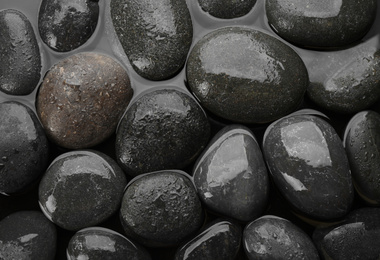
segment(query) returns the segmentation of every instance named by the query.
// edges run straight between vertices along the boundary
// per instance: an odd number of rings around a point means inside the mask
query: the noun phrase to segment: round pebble
[[[230,19],[237,18],[243,16],[247,14],[251,11],[255,4],[257,0],[242,0],[238,1],[224,0],[198,0],[199,4],[204,12],[206,12],[215,17],[225,19]]]

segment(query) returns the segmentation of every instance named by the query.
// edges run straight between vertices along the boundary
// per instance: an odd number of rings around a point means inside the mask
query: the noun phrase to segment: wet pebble
[[[230,19],[237,18],[243,16],[247,14],[251,11],[255,4],[257,0],[243,0],[237,1],[225,0],[219,1],[221,0],[198,0],[199,4],[204,12],[206,12],[215,17],[225,19]]]
[[[44,172],[48,164],[48,142],[43,129],[37,117],[30,108],[16,101],[9,101],[0,104],[0,193],[10,195],[20,193],[25,191],[33,185]]]
[[[33,92],[37,86],[41,75],[41,56],[35,33],[31,24],[27,17],[19,11],[11,9],[8,9],[0,11],[0,58],[1,62],[0,67],[0,91],[12,95],[27,95]]]
[[[200,229],[204,219],[202,206],[192,182],[185,172],[170,170],[165,170],[146,174],[136,177],[129,183],[123,196],[120,214],[121,221],[124,229],[127,236],[149,247],[164,247],[177,245],[183,242]]]
[[[193,174],[194,182],[199,196],[205,205],[211,210],[219,214],[241,221],[249,221],[261,215],[265,208],[267,203],[269,191],[269,181],[266,167],[262,153],[254,135],[247,127],[236,125],[231,125],[225,127],[216,134],[206,149],[202,153],[194,167]]]
[[[57,233],[56,228],[40,211],[19,211],[9,215],[0,221],[0,258],[6,260],[27,260],[32,259],[47,260],[51,260],[55,259],[55,256],[57,244]]]
[[[192,42],[193,32],[191,16],[185,0],[160,0],[162,1],[150,0],[135,1],[129,0],[111,0],[111,14],[112,20],[116,33],[125,52],[134,70],[141,76],[150,80],[162,80],[167,79],[175,75],[182,69]]]
[[[133,93],[130,83],[129,76],[123,67],[111,57],[98,53],[78,53],[61,60],[48,71],[39,90],[36,100],[37,113],[46,132],[48,137],[54,142],[60,146],[71,149],[87,148],[93,146],[102,142],[113,134],[116,129],[118,122],[132,97]]]
[[[108,218],[119,209],[124,189],[127,183],[126,177],[121,169],[114,160],[101,152],[88,150],[74,151],[65,153],[59,156],[52,162],[42,178],[39,187],[39,203],[41,208],[44,213],[52,222],[65,229],[75,231],[87,227],[99,224]]]
[[[116,155],[119,163],[128,175],[135,176],[142,173],[166,169],[182,169],[194,161],[207,144],[210,134],[210,128],[208,120],[201,107],[189,95],[174,89],[159,89],[147,93],[142,96],[128,108],[121,121],[117,131],[116,142]]]
[[[60,0],[58,1],[42,0],[39,11],[38,20],[38,28],[43,42],[52,49],[59,52],[65,52],[73,50],[84,44],[92,35],[96,28],[99,14],[99,8],[98,1],[90,0],[78,0],[74,1],[70,0]]]
[[[199,100],[202,106],[217,116],[236,122],[245,123],[263,123],[272,121],[291,112],[297,108],[302,100],[308,84],[308,73],[303,62],[296,52],[284,43],[269,35],[259,31],[243,27],[226,27],[209,33],[196,43],[190,54],[187,64],[187,78],[190,89]]]

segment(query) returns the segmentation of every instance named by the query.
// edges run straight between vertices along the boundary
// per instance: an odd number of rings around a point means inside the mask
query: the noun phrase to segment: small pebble
[[[198,0],[199,4],[204,12],[206,12],[215,17],[225,19],[230,19],[237,18],[243,16],[247,14],[251,11],[255,4],[257,0],[242,0],[238,1],[224,0]]]

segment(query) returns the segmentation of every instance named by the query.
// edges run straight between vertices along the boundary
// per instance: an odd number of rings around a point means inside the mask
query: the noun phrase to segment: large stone
[[[200,6],[201,6],[202,10],[217,18],[228,19],[237,18],[245,15],[249,13],[252,9],[256,2],[256,0],[241,0],[237,1],[227,0],[198,0]]]

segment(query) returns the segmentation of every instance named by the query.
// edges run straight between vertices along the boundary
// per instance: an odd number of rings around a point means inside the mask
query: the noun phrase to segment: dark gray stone
[[[232,0],[198,0],[200,6],[201,6],[202,10],[217,18],[229,19],[236,18],[243,16],[249,13],[252,9],[256,2],[256,0],[238,0],[240,1]]]
[[[272,121],[290,113],[296,109],[303,99],[304,94],[309,83],[307,70],[303,62],[296,52],[284,43],[266,33],[243,27],[226,27],[212,32],[203,37],[194,47],[190,54],[187,65],[187,78],[190,89],[199,100],[202,106],[217,116],[236,122],[245,123],[263,123]]]
[[[233,218],[240,221],[250,221],[260,216],[266,207],[269,194],[269,180],[266,167],[261,150],[252,132],[247,127],[236,125],[226,126],[216,134],[206,149],[202,153],[194,167],[193,174],[194,183],[200,198],[206,206],[212,211],[225,216]]]
[[[141,76],[150,80],[163,80],[174,76],[182,69],[192,42],[193,32],[191,17],[185,0],[163,0],[159,1],[153,0],[111,0],[111,16],[116,33],[127,56],[134,70]]]
[[[128,175],[135,176],[142,173],[166,169],[181,169],[187,166],[194,161],[207,144],[210,134],[210,128],[208,120],[202,109],[189,95],[174,89],[159,89],[143,95],[134,103],[129,107],[121,121],[117,131],[116,142],[116,152],[117,160]]]
[[[325,0],[321,1],[307,0],[266,0],[266,13],[269,24],[273,27],[274,31],[286,40],[294,44],[310,48],[319,48],[338,47],[345,46],[360,40],[370,29],[376,17],[377,0]]]
[[[39,48],[33,28],[27,17],[19,11],[10,9],[0,11],[0,87],[0,91],[12,95],[27,95],[33,92],[37,86],[41,75],[41,57]]]

